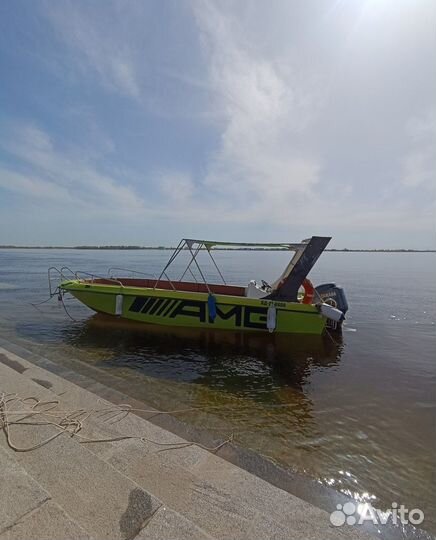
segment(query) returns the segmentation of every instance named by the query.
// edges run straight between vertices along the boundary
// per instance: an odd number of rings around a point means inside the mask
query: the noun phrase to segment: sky
[[[0,244],[33,245],[92,245],[99,244],[175,245],[181,237],[240,241],[281,242],[298,241],[314,234],[333,237],[332,248],[436,248],[436,2],[432,0],[213,0],[45,1],[7,0],[0,3]]]

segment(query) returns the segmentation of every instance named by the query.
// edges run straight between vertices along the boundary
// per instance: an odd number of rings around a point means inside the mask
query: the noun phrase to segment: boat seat
[[[245,290],[245,296],[248,298],[262,298],[268,295],[269,291],[266,290],[257,284],[255,280],[251,280],[248,284]]]

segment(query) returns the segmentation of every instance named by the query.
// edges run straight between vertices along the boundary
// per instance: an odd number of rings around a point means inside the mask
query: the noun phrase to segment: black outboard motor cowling
[[[315,304],[320,297],[324,303],[331,303],[335,307],[341,311],[345,315],[348,310],[348,303],[346,298],[345,293],[342,287],[338,286],[334,283],[325,283],[315,287]]]

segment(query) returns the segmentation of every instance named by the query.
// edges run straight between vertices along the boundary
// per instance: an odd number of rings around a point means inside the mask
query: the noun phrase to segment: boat
[[[111,269],[106,277],[73,270],[66,267],[49,269],[49,280],[50,294],[58,294],[61,300],[67,292],[94,311],[134,321],[167,326],[239,331],[293,334],[311,334],[320,335],[328,328],[335,329],[340,328],[349,307],[343,289],[334,283],[325,283],[314,287],[307,276],[331,239],[330,237],[314,236],[298,243],[250,243],[181,239],[159,276],[145,277],[136,271],[129,272],[129,277],[119,276]],[[215,260],[214,251],[223,249],[232,250],[264,250],[270,256],[272,250],[284,250],[292,253],[289,263],[276,281],[270,284],[263,280],[258,284],[254,279],[243,285],[228,284]],[[207,255],[221,282],[213,283],[206,279],[206,273],[199,263],[200,255]],[[180,277],[176,280],[169,277],[169,271],[181,254],[188,255],[189,259]],[[55,290],[52,286],[53,271],[60,275],[60,281]]]

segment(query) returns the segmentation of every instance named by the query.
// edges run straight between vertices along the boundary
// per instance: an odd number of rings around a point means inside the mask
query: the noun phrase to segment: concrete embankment
[[[3,431],[0,435],[0,539],[142,539],[287,539],[340,540],[372,538],[355,527],[331,525],[328,513],[217,456],[199,445],[193,444],[133,413],[119,413],[121,407],[0,347],[0,393],[5,394],[0,415]],[[73,424],[77,426],[77,436],[67,433]],[[65,425],[66,417],[69,429],[57,436]],[[62,417],[63,425],[54,426]]]

